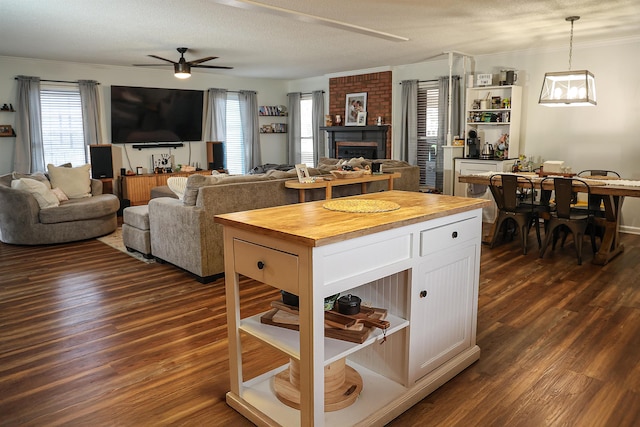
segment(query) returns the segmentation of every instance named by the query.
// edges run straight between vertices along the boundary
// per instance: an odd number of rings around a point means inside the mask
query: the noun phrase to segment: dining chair
[[[578,260],[578,265],[582,265],[582,242],[587,230],[590,230],[591,241],[593,252],[596,252],[594,217],[593,210],[588,207],[585,209],[576,209],[572,207],[573,187],[577,185],[582,186],[589,197],[592,193],[588,183],[579,178],[546,177],[542,180],[540,184],[543,188],[545,183],[552,180],[555,200],[555,208],[551,210],[545,235],[545,240],[540,250],[539,258],[543,258],[549,243],[552,242],[552,250],[554,250],[558,239],[560,231],[564,232],[562,240],[563,247],[568,231],[572,233]]]
[[[535,226],[539,249],[541,245],[541,241],[539,221],[540,213],[549,209],[548,208],[535,203],[535,193],[533,181],[528,177],[511,174],[493,174],[490,178],[490,190],[498,208],[498,216],[495,223],[494,233],[489,246],[494,247],[498,237],[503,228],[503,238],[507,236],[510,223],[515,223],[521,237],[523,254],[527,255],[528,236],[531,226]]]
[[[603,204],[603,196],[593,194],[588,197],[586,202],[578,200],[574,207],[582,209],[585,209],[585,204],[588,205],[586,209],[591,209],[596,216],[601,217],[605,217],[605,210]],[[620,174],[616,171],[600,169],[587,169],[578,173],[577,176],[583,178],[592,178],[596,179],[599,177],[615,177],[620,178]]]
[[[603,176],[605,177],[612,176],[620,178],[620,174],[618,172],[610,170],[598,169],[588,169],[582,171],[577,174],[578,177],[584,177],[582,178],[591,177],[598,177]]]

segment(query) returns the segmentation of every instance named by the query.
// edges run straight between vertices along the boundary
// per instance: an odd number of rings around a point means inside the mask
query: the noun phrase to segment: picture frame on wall
[[[356,126],[358,123],[358,113],[367,111],[367,92],[361,93],[352,93],[346,95],[345,116],[345,126]],[[365,117],[365,123],[366,121],[366,115]]]
[[[13,132],[12,127],[11,125],[0,125],[0,136],[13,136]]]
[[[357,126],[366,126],[367,112],[365,111],[360,111],[362,112],[358,112],[357,119]]]

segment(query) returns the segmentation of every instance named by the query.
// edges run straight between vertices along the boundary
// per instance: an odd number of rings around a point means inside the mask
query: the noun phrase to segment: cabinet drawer
[[[234,260],[236,272],[274,287],[299,295],[298,290],[298,257],[294,255],[267,247],[251,243],[242,240],[234,239]]]
[[[421,231],[420,236],[420,256],[425,256],[432,253],[448,249],[462,242],[475,238],[480,238],[481,230],[481,223],[474,218],[471,218],[434,228]]]

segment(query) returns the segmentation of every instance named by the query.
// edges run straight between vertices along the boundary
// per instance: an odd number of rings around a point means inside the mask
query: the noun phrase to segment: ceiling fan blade
[[[160,57],[156,55],[147,55],[150,57],[165,61],[169,62],[170,63],[175,64],[176,62],[171,60]]]
[[[204,65],[193,65],[192,63],[191,67],[194,68],[201,68],[220,69],[233,69],[233,67],[222,66]]]
[[[133,64],[133,66],[168,66],[172,64],[170,64]]]
[[[211,56],[209,57],[201,58],[196,60],[188,61],[187,62],[193,65],[194,64],[199,64],[203,62],[209,61],[215,59],[219,58],[215,56]]]

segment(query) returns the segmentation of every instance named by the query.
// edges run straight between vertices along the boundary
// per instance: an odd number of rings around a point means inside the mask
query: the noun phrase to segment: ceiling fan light
[[[177,78],[182,79],[186,79],[190,77],[191,75],[190,71],[190,67],[188,64],[184,63],[178,63],[174,64],[174,76]]]

